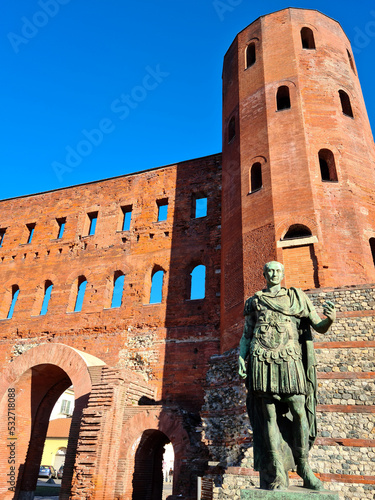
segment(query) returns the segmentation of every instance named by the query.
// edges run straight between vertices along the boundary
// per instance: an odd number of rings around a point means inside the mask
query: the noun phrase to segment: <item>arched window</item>
[[[233,115],[229,122],[228,129],[228,143],[229,143],[234,139],[235,135],[235,118]]]
[[[277,111],[288,109],[291,107],[290,94],[289,87],[287,86],[282,86],[278,88],[276,99],[277,101]]]
[[[19,292],[20,291],[18,285],[12,285],[12,299],[10,307],[7,315],[7,319],[11,319],[13,315]]]
[[[353,118],[353,113],[349,96],[345,91],[341,90],[339,90],[339,94],[343,113],[345,115]]]
[[[301,29],[301,34],[302,48],[305,49],[316,49],[315,44],[313,31],[309,28],[305,27]]]
[[[375,265],[375,238],[370,238],[369,241],[371,251],[374,265]]]
[[[114,275],[114,279],[113,292],[112,297],[111,308],[116,308],[121,307],[122,303],[123,292],[124,286],[124,278],[125,278],[124,274],[120,271],[116,271]]]
[[[53,285],[51,281],[47,280],[45,283],[44,292],[44,297],[40,313],[40,315],[44,315],[47,313],[48,309],[49,302],[50,300],[53,287]]]
[[[250,178],[250,191],[251,193],[258,190],[262,188],[262,168],[261,163],[257,162],[252,165],[251,169]]]
[[[162,269],[158,268],[154,268],[152,275],[151,281],[150,304],[161,303],[162,299],[163,280],[164,276],[164,272]]]
[[[354,64],[353,58],[351,54],[347,48],[347,54],[348,58],[351,68],[354,73],[355,75],[356,73],[356,72]]]
[[[256,48],[255,43],[251,43],[247,46],[246,51],[246,69],[252,66],[256,61]]]
[[[308,237],[312,236],[311,230],[306,226],[301,224],[295,224],[291,225],[283,238],[283,240],[302,238]]]
[[[87,284],[87,280],[84,276],[80,276],[78,279],[78,287],[75,305],[74,310],[74,312],[80,312],[82,309],[83,302],[86,288]]]
[[[337,182],[338,178],[336,168],[334,155],[331,150],[325,149],[321,149],[318,154],[322,181]]]
[[[190,301],[191,300],[201,299],[205,298],[205,289],[206,267],[202,264],[195,266],[191,273]]]

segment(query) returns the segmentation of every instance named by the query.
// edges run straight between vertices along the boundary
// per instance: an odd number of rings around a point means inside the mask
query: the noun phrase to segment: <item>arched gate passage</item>
[[[82,410],[86,406],[92,387],[90,371],[92,367],[106,365],[100,359],[64,345],[57,344],[44,344],[31,349],[14,360],[1,374],[0,383],[0,498],[6,500],[16,498],[20,500],[32,499],[35,490],[39,465],[51,410],[59,396],[70,385],[74,385],[75,395],[75,405],[68,445],[64,475],[61,491],[61,498],[68,498],[72,476]]]
[[[162,500],[163,482],[162,462],[165,445],[170,442],[168,438],[163,432],[156,430],[146,430],[143,434],[136,453],[135,458],[133,481],[133,493],[132,500]]]

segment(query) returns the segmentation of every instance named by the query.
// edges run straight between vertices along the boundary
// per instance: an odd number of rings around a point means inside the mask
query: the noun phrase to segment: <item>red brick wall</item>
[[[59,342],[97,356],[110,366],[128,367],[141,372],[158,387],[158,399],[172,398],[185,402],[188,407],[200,407],[202,394],[201,382],[204,378],[208,357],[218,352],[219,297],[220,283],[220,242],[221,154],[131,175],[74,187],[0,202],[1,226],[7,228],[0,254],[0,304],[7,303],[10,286],[18,284],[20,291],[13,318],[4,320],[9,304],[4,309],[0,325],[1,336],[0,359],[3,367],[13,358],[15,345],[35,345],[45,342]],[[206,298],[189,301],[190,273],[195,264],[204,264],[206,268]],[[155,265],[165,269],[162,304],[149,305],[152,269]],[[121,308],[110,309],[113,277],[117,269],[125,274],[123,301]],[[82,312],[73,312],[77,279],[81,274],[87,278],[87,285]],[[192,204],[195,194],[208,196],[208,215],[201,218],[192,218]],[[45,280],[53,281],[53,289],[47,315],[39,315]],[[131,231],[121,231],[121,207],[125,205],[133,205]],[[168,198],[168,220],[157,223],[157,200]],[[88,213],[98,211],[98,217],[95,235],[87,237]],[[67,217],[63,239],[56,240],[58,229],[56,218]],[[28,223],[37,223],[31,244],[25,244]]]
[[[375,282],[375,271],[368,240],[375,232],[374,194],[375,180],[375,149],[358,78],[351,66],[347,51],[351,52],[349,41],[337,22],[316,11],[290,8],[261,17],[239,33],[225,57],[223,75],[223,148],[222,285],[221,348],[222,352],[238,343],[241,332],[241,322],[237,319],[242,315],[243,300],[265,285],[260,271],[266,261],[274,259],[282,261],[289,252],[277,247],[277,242],[283,238],[290,226],[300,224],[307,226],[315,240],[313,251],[316,269],[306,285],[301,278],[293,282],[302,286],[337,286]],[[329,149],[335,156],[338,182],[322,182],[318,154],[321,149]],[[263,187],[251,193],[249,179],[252,164],[261,162]],[[277,111],[276,96],[279,86],[289,87],[291,108]],[[306,26],[313,30],[316,49],[302,49],[301,29]],[[350,96],[354,119],[343,114],[338,90],[343,90]],[[256,61],[251,67],[245,67],[245,52],[249,43],[256,43]],[[285,261],[287,276],[302,274],[306,259],[290,268],[291,259]],[[228,123],[232,116],[236,117],[236,136],[230,143],[226,140]]]

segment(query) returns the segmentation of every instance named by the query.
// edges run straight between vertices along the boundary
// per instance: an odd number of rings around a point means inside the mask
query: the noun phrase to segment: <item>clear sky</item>
[[[2,63],[0,106],[2,111],[0,160],[1,166],[0,199],[48,190],[115,176],[220,152],[221,148],[221,76],[223,56],[237,33],[261,15],[290,6],[317,9],[340,22],[351,41],[371,123],[375,123],[374,71],[375,39],[375,5],[373,0],[349,1],[294,1],[268,0],[257,2],[246,0],[9,0],[2,5],[0,36],[0,55]],[[81,141],[88,139],[95,144],[87,148]],[[75,154],[80,143],[81,156]]]

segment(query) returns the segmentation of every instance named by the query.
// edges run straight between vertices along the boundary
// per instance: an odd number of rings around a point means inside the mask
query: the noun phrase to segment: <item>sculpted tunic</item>
[[[311,339],[302,338],[308,327],[308,317],[316,315],[318,322],[319,318],[310,300],[301,290],[293,288],[289,289],[282,288],[275,296],[266,291],[260,291],[246,301],[244,313],[246,317],[244,336],[250,342],[248,364],[248,389],[254,393],[260,393],[284,395],[301,394],[307,395],[309,391],[306,376],[308,370],[306,356],[302,349],[306,347],[306,341]],[[309,365],[315,365],[313,350],[311,344]]]

